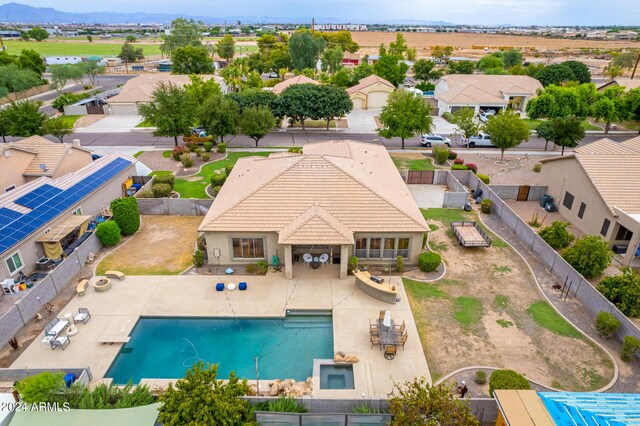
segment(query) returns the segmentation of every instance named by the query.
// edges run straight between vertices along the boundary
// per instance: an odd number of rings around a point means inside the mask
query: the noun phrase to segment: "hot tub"
[[[334,390],[347,389],[354,389],[354,384],[353,365],[349,365],[341,366],[343,365],[322,364],[320,367],[320,389],[330,389]]]

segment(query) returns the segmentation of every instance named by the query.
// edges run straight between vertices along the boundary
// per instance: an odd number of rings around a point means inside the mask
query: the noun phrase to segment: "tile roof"
[[[188,75],[179,75],[161,73],[157,74],[143,74],[129,80],[122,86],[119,94],[108,99],[107,102],[111,104],[122,103],[130,103],[149,102],[152,98],[152,94],[161,82],[171,83],[181,87],[191,83],[190,79]],[[200,75],[204,82],[212,78],[216,80],[219,84],[224,83],[221,77],[213,75]]]
[[[360,80],[358,84],[347,89],[347,93],[351,94],[359,91],[367,87],[377,83],[381,83],[387,86],[392,90],[396,90],[392,83],[376,75],[372,74],[372,75],[366,77]]]
[[[282,92],[287,88],[293,85],[302,84],[308,84],[321,85],[318,81],[314,80],[303,75],[300,75],[287,79],[277,84],[272,88],[272,92],[276,94],[280,94]]]
[[[262,232],[279,232],[281,241],[300,244],[304,241],[330,241],[334,244],[352,244],[353,232],[425,232],[428,227],[401,177],[383,146],[351,141],[328,141],[305,145],[303,154],[281,154],[268,157],[244,157],[239,160],[200,226],[200,231],[229,232],[237,231]]]
[[[640,395],[635,394],[588,393],[568,392],[538,392],[547,410],[557,425],[588,426],[611,426],[634,425],[640,424]]]
[[[65,157],[73,150],[82,150],[90,153],[91,151],[87,149],[69,144],[58,143],[50,141],[40,136],[32,136],[25,139],[7,144],[6,149],[11,147],[20,148],[24,151],[32,152],[36,154],[22,174],[26,176],[52,176]],[[42,163],[46,166],[46,171],[41,168]]]
[[[453,74],[442,77],[441,81],[447,82],[448,90],[438,94],[437,97],[448,103],[461,103],[465,104],[474,103],[507,104],[507,102],[504,98],[506,94],[534,96],[542,86],[539,81],[528,76],[509,75]]]

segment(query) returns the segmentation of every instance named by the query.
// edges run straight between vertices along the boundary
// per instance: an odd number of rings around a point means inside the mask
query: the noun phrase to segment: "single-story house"
[[[386,104],[388,97],[395,89],[394,85],[388,81],[376,75],[371,75],[360,80],[358,84],[347,89],[347,92],[354,105],[354,109],[360,109],[381,108]]]
[[[58,178],[68,173],[75,171],[92,162],[92,156],[91,151],[76,144],[55,143],[40,136],[34,136],[15,142],[0,144],[0,193],[10,191],[26,183],[43,176],[54,178]]]
[[[117,115],[138,115],[137,107],[141,104],[150,102],[153,96],[153,92],[157,89],[161,82],[167,84],[171,83],[180,87],[190,84],[190,79],[188,75],[177,75],[160,73],[162,74],[141,74],[127,81],[122,87],[119,94],[108,99],[108,114]],[[204,81],[215,79],[220,86],[223,93],[228,93],[228,88],[223,78],[215,75],[199,75]]]
[[[620,143],[605,138],[575,149],[567,155],[542,159],[544,184],[548,186],[548,194],[553,196],[559,212],[576,227],[585,233],[602,237],[620,254],[625,253],[622,262],[626,265],[631,265],[640,253],[638,249],[640,241],[640,198],[637,194],[640,182],[640,136]]]
[[[81,63],[83,60],[83,58],[78,56],[48,56],[44,58],[44,63],[48,66],[52,65],[75,64]]]
[[[287,79],[277,84],[272,88],[272,92],[278,95],[284,91],[287,88],[294,85],[303,84],[309,84],[320,85],[320,82],[317,81],[303,75],[299,75],[294,77]]]
[[[360,61],[360,55],[356,53],[353,54],[348,52],[345,52],[343,57],[342,64],[343,66],[350,67],[354,67],[359,65]]]
[[[331,263],[340,265],[340,278],[346,278],[349,256],[357,256],[361,262],[387,264],[398,256],[403,256],[408,264],[416,264],[422,249],[423,235],[429,228],[408,189],[384,147],[353,141],[328,141],[305,145],[303,154],[281,153],[263,157],[246,157],[239,160],[210,208],[199,229],[205,236],[208,261],[213,264],[234,265],[254,263],[262,259],[270,263],[275,255],[284,266],[285,278],[292,279],[294,264],[302,264],[306,253],[316,256],[327,254]]]
[[[509,75],[452,74],[444,76],[436,82],[434,95],[438,103],[438,111],[440,116],[446,112],[452,113],[462,108],[474,108],[476,116],[483,110],[502,110],[510,107],[516,110],[524,111],[528,100],[536,96],[543,87],[539,81],[529,76]]]
[[[624,87],[627,92],[631,90],[636,88],[640,88],[640,78],[633,79],[621,77],[615,79],[602,84],[597,87],[597,91],[601,92],[612,86],[620,86]]]
[[[137,159],[118,153],[113,153],[98,159],[76,171],[54,179],[47,177],[40,177],[13,190],[0,195],[0,281],[9,278],[15,278],[19,272],[30,273],[35,267],[37,261],[47,255],[58,255],[74,241],[86,227],[89,217],[99,215],[107,209],[113,199],[123,196],[122,184],[131,176],[135,175]],[[79,218],[71,217],[78,214]]]

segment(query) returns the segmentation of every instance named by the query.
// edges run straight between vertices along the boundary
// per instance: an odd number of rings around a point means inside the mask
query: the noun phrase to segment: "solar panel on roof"
[[[1,208],[0,209],[0,227],[3,227],[7,225],[14,220],[18,219],[22,214],[22,213],[3,207]]]
[[[46,202],[54,196],[62,192],[62,190],[53,186],[46,184],[39,187],[19,198],[15,200],[15,203],[32,209]]]

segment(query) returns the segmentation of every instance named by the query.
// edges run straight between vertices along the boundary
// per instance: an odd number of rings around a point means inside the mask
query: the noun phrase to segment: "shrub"
[[[433,252],[424,252],[419,255],[418,263],[419,269],[423,272],[431,272],[436,271],[441,262],[441,258],[440,254]]]
[[[598,236],[589,235],[577,240],[573,246],[564,250],[562,256],[569,264],[586,278],[593,278],[599,276],[610,264],[614,253],[609,248],[607,242]]]
[[[600,311],[597,316],[596,321],[596,329],[600,334],[602,338],[608,338],[614,335],[615,333],[621,325],[620,321],[618,321],[614,315],[610,313],[604,311]]]
[[[185,145],[189,152],[195,152],[199,147],[198,143],[196,141],[190,140],[185,143]]]
[[[217,147],[217,151],[220,153],[225,153],[227,148],[227,147],[226,143],[219,143]]]
[[[482,174],[477,174],[476,176],[484,183],[487,185],[491,184],[490,183],[490,178],[488,175]]]
[[[247,274],[256,274],[257,270],[257,265],[255,264],[249,264],[245,265],[245,270]]]
[[[476,165],[472,163],[468,163],[466,166],[468,170],[472,171],[475,174],[477,174],[477,169],[478,171],[477,165]]]
[[[304,405],[297,403],[296,398],[282,396],[277,399],[273,399],[269,401],[258,403],[254,406],[254,411],[264,411],[286,413],[303,413],[308,412]]]
[[[172,158],[176,161],[180,161],[180,157],[184,154],[188,152],[188,149],[183,145],[176,147],[172,150],[171,154]]]
[[[454,151],[450,150],[448,157],[449,160],[454,160],[456,159],[458,154]]]
[[[220,191],[222,187],[222,185],[218,185],[216,186],[212,186],[212,192],[215,194],[213,195],[217,195]]]
[[[448,147],[444,146],[434,146],[432,151],[436,162],[438,164],[444,164],[447,160],[449,156],[450,150]]]
[[[453,164],[451,168],[451,170],[468,170],[468,169],[467,165],[461,164]]]
[[[303,147],[292,147],[288,149],[288,152],[291,153],[302,154],[303,149],[301,148]]]
[[[15,386],[16,390],[19,392],[25,402],[30,403],[49,402],[51,394],[58,392],[65,388],[64,376],[63,372],[56,373],[46,372],[41,373],[27,377],[18,381]]]
[[[462,158],[457,158],[454,160],[454,164],[458,165],[463,164],[464,164],[464,159]]]
[[[492,204],[493,204],[492,200],[488,199],[483,199],[481,202],[480,206],[480,210],[482,213],[489,214],[491,213]]]
[[[348,266],[350,271],[352,272],[357,269],[358,269],[359,258],[355,256],[350,256],[348,262]]]
[[[403,256],[399,255],[396,258],[396,268],[398,272],[403,272],[405,267],[404,263],[404,259]]]
[[[629,317],[640,317],[640,276],[636,270],[628,267],[621,267],[621,274],[605,278],[598,284],[597,289],[611,302],[615,304],[622,313]]]
[[[113,200],[110,204],[110,209],[113,214],[113,218],[120,228],[123,235],[130,235],[136,233],[140,226],[140,218],[138,206],[136,198],[132,197],[126,197]]]
[[[211,185],[214,186],[220,186],[224,184],[226,180],[227,176],[226,174],[222,173],[213,173],[210,179]]]
[[[230,176],[234,166],[233,164],[231,165],[229,165],[225,166],[224,171],[225,169],[225,174],[227,177]]]
[[[449,112],[444,112],[442,116],[446,121],[451,122],[454,118],[453,114],[452,114]]]
[[[537,173],[539,173],[541,172],[542,164],[540,163],[536,163],[533,168],[533,171]]]
[[[205,258],[204,253],[202,250],[198,249],[193,253],[192,257],[193,263],[195,267],[201,267],[203,266],[205,262]]]
[[[103,246],[107,247],[114,246],[120,242],[121,236],[121,231],[119,225],[114,221],[109,221],[98,224],[96,230],[96,234],[100,241]]]
[[[487,375],[485,371],[481,370],[477,370],[475,373],[474,382],[480,385],[481,385],[485,384],[487,381]]]
[[[193,158],[191,157],[189,153],[185,153],[180,156],[180,160],[184,168],[190,168],[193,164]]]
[[[174,188],[175,180],[175,176],[172,174],[169,174],[165,175],[159,175],[155,176],[154,180],[154,184],[168,184],[171,188],[172,189]]]
[[[625,336],[623,342],[621,350],[620,356],[623,361],[629,362],[635,354],[640,347],[640,339],[633,336]]]
[[[207,152],[211,152],[214,146],[212,142],[204,142],[203,146],[205,151]]]
[[[63,392],[57,392],[51,395],[50,402],[56,402],[61,406],[64,402],[68,402],[71,409],[102,409],[125,408],[149,405],[155,401],[155,397],[146,385],[139,385],[134,388],[130,381],[124,388],[111,382],[109,385],[103,383],[91,388],[75,382],[71,388]]]
[[[268,264],[266,260],[261,260],[256,263],[257,273],[261,275],[265,275],[267,273],[268,269]]]
[[[491,375],[489,381],[489,395],[493,396],[493,391],[497,389],[515,389],[530,390],[530,385],[527,379],[518,373],[512,370],[494,370]]]
[[[136,194],[138,198],[155,198],[155,196],[152,190],[142,190],[144,191],[140,191]]]
[[[51,106],[59,112],[62,113],[64,112],[64,106],[72,105],[80,100],[90,97],[90,94],[86,93],[80,94],[68,93],[64,93],[59,96],[52,102]]]
[[[203,152],[200,156],[204,163],[209,161],[211,157],[211,153],[209,152]]]
[[[171,191],[172,191],[171,187],[169,184],[161,183],[155,183],[152,187],[153,193],[155,198],[163,198],[168,197],[171,195]]]
[[[201,148],[197,148],[195,151],[197,157],[201,157],[202,155],[205,151]]]
[[[575,239],[574,235],[568,232],[567,228],[570,224],[566,222],[554,221],[551,225],[539,230],[538,235],[554,249],[561,249],[569,246],[571,242]]]

